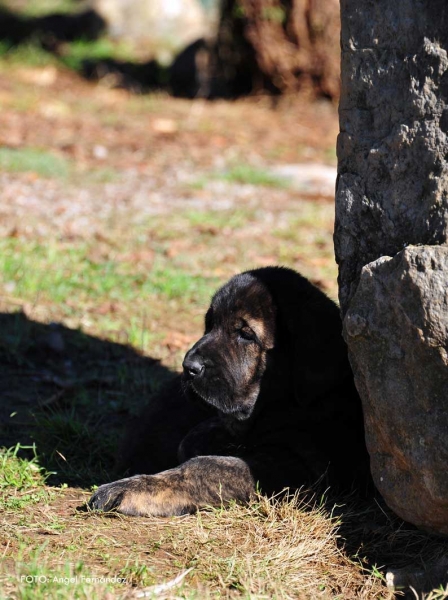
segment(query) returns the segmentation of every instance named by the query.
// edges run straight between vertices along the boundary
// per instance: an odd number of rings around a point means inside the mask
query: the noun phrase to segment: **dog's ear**
[[[272,295],[277,308],[279,343],[286,345],[286,354],[290,361],[290,369],[295,397],[301,405],[306,406],[338,386],[352,375],[347,355],[347,348],[342,336],[342,324],[338,307],[320,290],[306,279],[294,271],[282,268],[259,269],[262,279]]]
[[[289,323],[288,331],[294,364],[293,381],[295,395],[298,402],[306,404],[330,392],[346,381],[347,377],[352,377],[351,370],[348,360],[346,344],[342,336],[342,325],[339,310],[325,295],[322,302],[319,297],[299,308],[299,315]]]

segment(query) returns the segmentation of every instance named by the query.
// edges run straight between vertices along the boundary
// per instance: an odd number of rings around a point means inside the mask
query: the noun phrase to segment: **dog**
[[[324,293],[295,271],[282,267],[266,267],[237,274],[214,295],[205,317],[205,334],[187,353],[183,362],[183,374],[152,402],[133,427],[124,448],[123,460],[130,472],[139,474],[100,486],[89,501],[90,508],[138,516],[169,516],[190,513],[208,505],[220,505],[231,501],[248,502],[258,489],[269,495],[288,489],[292,490],[318,482],[335,490],[366,486],[369,479],[369,460],[365,444],[361,402],[354,386],[338,308]]]

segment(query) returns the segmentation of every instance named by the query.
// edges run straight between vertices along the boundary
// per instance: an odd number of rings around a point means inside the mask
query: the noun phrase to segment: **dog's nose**
[[[191,378],[194,378],[202,374],[205,368],[204,364],[197,358],[193,358],[186,356],[183,362],[183,367],[185,375]]]

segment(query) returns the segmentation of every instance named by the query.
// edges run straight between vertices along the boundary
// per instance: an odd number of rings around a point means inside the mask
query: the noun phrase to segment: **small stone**
[[[94,158],[101,160],[102,160],[106,159],[108,155],[108,151],[106,147],[101,145],[95,145],[93,149],[93,154]]]

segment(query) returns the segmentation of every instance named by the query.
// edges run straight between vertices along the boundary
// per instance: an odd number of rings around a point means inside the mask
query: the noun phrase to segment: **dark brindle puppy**
[[[234,277],[215,294],[205,318],[205,334],[186,354],[183,364],[182,389],[178,380],[149,406],[133,429],[126,443],[124,461],[131,472],[145,473],[100,486],[89,502],[91,508],[107,510],[115,509],[124,514],[168,516],[191,512],[206,505],[214,505],[231,500],[248,501],[258,484],[263,492],[270,494],[288,487],[295,488],[318,481],[337,489],[365,485],[369,472],[360,401],[355,389],[341,330],[339,311],[335,304],[303,277],[288,268],[269,267],[250,271]]]

